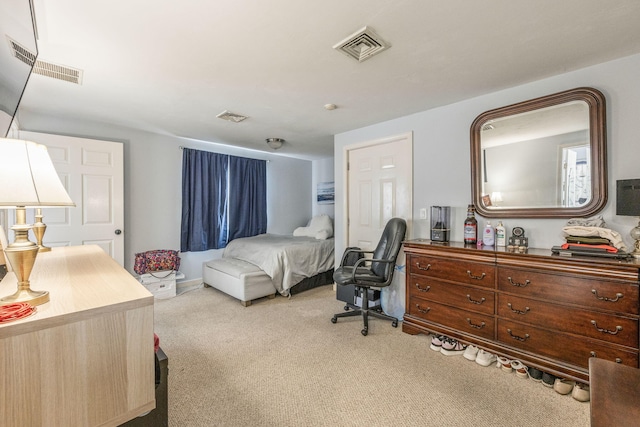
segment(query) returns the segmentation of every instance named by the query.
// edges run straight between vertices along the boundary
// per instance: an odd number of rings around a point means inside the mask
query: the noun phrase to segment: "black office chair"
[[[357,291],[361,296],[362,306],[358,307],[349,305],[345,306],[346,312],[335,314],[331,320],[334,325],[339,317],[348,317],[362,315],[364,326],[361,332],[365,337],[368,333],[368,316],[370,315],[378,318],[392,321],[392,326],[397,327],[398,319],[384,314],[381,310],[369,309],[368,292],[370,288],[382,288],[390,285],[394,274],[396,260],[406,233],[406,223],[404,219],[398,218],[392,218],[386,225],[376,249],[372,251],[364,251],[358,248],[346,248],[340,266],[334,271],[333,279],[339,286],[354,285]],[[365,258],[363,254],[372,254],[372,258]]]

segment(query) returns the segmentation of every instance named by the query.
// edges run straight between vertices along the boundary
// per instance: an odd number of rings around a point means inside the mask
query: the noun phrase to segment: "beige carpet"
[[[155,327],[163,349],[169,357],[169,426],[174,427],[205,426],[570,426],[589,426],[589,405],[561,395],[529,379],[522,379],[493,367],[482,367],[459,356],[445,356],[429,349],[430,338],[424,335],[411,336],[379,319],[370,319],[369,336],[361,336],[361,318],[339,319],[337,325],[330,322],[332,315],[342,310],[343,303],[337,301],[330,285],[285,298],[265,299],[245,308],[236,300],[212,288],[200,288],[167,300],[155,300]]]

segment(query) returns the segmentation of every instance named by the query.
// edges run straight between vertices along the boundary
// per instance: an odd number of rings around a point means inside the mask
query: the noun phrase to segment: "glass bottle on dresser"
[[[464,222],[464,244],[477,244],[477,221],[475,217],[475,209],[473,204],[469,204],[467,210],[467,217]]]

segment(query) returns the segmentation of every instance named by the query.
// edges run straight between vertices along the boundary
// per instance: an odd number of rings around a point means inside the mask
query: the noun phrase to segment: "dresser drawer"
[[[413,255],[409,257],[409,273],[461,283],[494,288],[495,286],[495,265],[488,263],[473,262],[458,260],[449,260],[442,258]]]
[[[470,334],[489,339],[494,339],[494,317],[463,310],[415,297],[410,299],[408,310],[409,314],[429,322],[434,323]]]
[[[495,292],[480,288],[476,288],[469,286],[452,284],[443,282],[420,275],[411,274],[408,280],[409,285],[408,288],[410,297],[416,297],[425,299],[450,305],[464,309],[492,315],[494,314]]]
[[[594,279],[587,276],[551,274],[531,270],[503,267],[498,267],[498,287],[500,291],[512,293],[522,296],[544,299],[553,302],[559,302],[579,305],[622,313],[638,315],[638,302],[639,296],[637,284],[629,282],[598,279]]]
[[[630,349],[621,348],[604,342],[546,330],[498,318],[497,333],[498,341],[526,351],[551,358],[586,369],[588,369],[588,361],[590,357],[596,357],[617,362],[638,368],[638,352]]]
[[[632,347],[638,347],[638,318],[620,316],[571,307],[528,299],[505,294],[499,294],[497,310],[499,317],[535,325],[540,327],[584,336]]]

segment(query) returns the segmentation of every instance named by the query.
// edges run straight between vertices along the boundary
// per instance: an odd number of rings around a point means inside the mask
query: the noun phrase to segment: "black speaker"
[[[616,214],[624,216],[640,216],[640,179],[631,179],[629,180],[617,180],[616,207]]]

